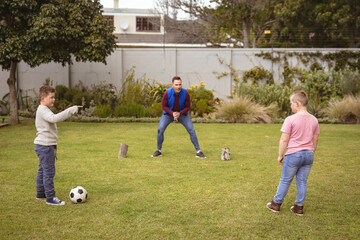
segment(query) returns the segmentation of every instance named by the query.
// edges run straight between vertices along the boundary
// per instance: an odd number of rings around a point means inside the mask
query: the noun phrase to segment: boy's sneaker
[[[295,204],[295,205],[290,208],[291,211],[295,213],[295,214],[299,216],[303,216],[303,206],[300,206]]]
[[[65,205],[65,202],[60,200],[56,197],[52,197],[54,198],[47,199],[46,204],[53,205]]]
[[[45,200],[46,198],[45,194],[37,194],[36,199],[39,200]]]
[[[267,203],[267,208],[271,210],[273,212],[279,212],[280,210],[280,208],[281,204],[276,203],[272,200],[271,202]]]
[[[158,157],[162,156],[161,151],[157,150],[150,156],[153,157]]]
[[[206,156],[200,151],[196,153],[196,157],[199,158],[206,158]]]

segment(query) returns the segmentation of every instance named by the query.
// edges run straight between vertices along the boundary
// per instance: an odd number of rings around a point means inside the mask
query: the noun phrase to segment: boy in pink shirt
[[[296,175],[297,194],[297,198],[294,205],[290,210],[296,214],[302,216],[303,214],[303,208],[306,196],[307,188],[307,181],[310,170],[314,160],[314,153],[317,146],[319,133],[319,127],[318,120],[307,111],[308,98],[305,92],[300,90],[297,90],[290,95],[291,108],[294,114],[286,118],[281,129],[282,133],[279,145],[279,153],[278,160],[279,164],[283,165],[282,174],[276,194],[273,200],[266,205],[272,212],[280,212],[280,207],[287,193],[294,176]]]

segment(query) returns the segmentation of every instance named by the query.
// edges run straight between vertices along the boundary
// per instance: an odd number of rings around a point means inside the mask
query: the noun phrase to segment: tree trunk
[[[11,62],[10,71],[10,76],[7,81],[8,85],[9,85],[10,99],[10,123],[11,125],[15,125],[19,123],[18,104],[16,94],[17,94],[16,87],[16,78],[15,76],[17,64],[16,62]]]
[[[242,19],[243,31],[243,40],[244,48],[249,48],[250,46],[250,34],[251,24],[251,20],[248,18],[244,18]]]

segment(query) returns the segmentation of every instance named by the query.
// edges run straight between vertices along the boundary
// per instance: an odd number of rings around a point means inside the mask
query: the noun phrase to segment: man
[[[196,158],[206,158],[206,156],[201,152],[198,141],[197,136],[190,117],[189,118],[188,112],[190,109],[191,102],[189,93],[184,89],[182,87],[182,81],[180,77],[176,76],[172,80],[172,88],[167,89],[163,96],[162,103],[163,114],[159,122],[158,130],[157,135],[157,150],[150,157],[157,157],[162,156],[161,150],[164,139],[164,132],[167,127],[171,122],[176,121],[181,123],[186,129],[190,135],[191,142],[192,142],[196,150]]]

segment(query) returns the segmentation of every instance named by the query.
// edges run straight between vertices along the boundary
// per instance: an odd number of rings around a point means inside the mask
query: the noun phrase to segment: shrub
[[[322,117],[322,113],[321,109],[323,109],[331,98],[341,95],[338,79],[337,75],[330,72],[326,72],[323,70],[316,71],[307,73],[304,77],[305,78],[303,88],[307,92],[309,99],[309,103],[308,108],[311,113],[318,117]]]
[[[109,105],[113,107],[114,107],[118,100],[118,97],[116,93],[116,87],[112,84],[114,83],[109,83],[101,82],[100,84],[96,85],[92,85],[92,90],[90,91],[90,95],[92,95],[94,100],[95,105]]]
[[[162,103],[160,102],[155,102],[150,106],[148,108],[148,112],[151,117],[161,117],[163,114]]]
[[[66,86],[62,85],[57,85],[55,88],[56,94],[56,98],[60,100],[61,100],[65,98],[65,94],[68,90],[68,88]]]
[[[327,107],[324,111],[329,118],[333,119],[337,119],[338,122],[345,123],[360,123],[360,96],[356,97],[352,96],[347,96],[340,100],[338,99],[331,99]]]
[[[72,104],[73,103],[75,105],[80,105],[84,107],[84,108],[88,108],[90,106],[91,96],[87,93],[78,93],[73,96]]]
[[[339,77],[339,84],[341,91],[344,96],[347,95],[355,95],[359,93],[360,91],[360,72],[358,71],[353,71],[348,68],[346,68],[343,70],[338,72],[341,74],[341,77]]]
[[[68,88],[70,89],[67,89],[64,95],[64,99],[65,99],[70,102],[72,102],[75,95],[79,93],[79,91],[78,90],[73,88]],[[57,99],[62,99],[60,98],[59,98]]]
[[[227,103],[221,104],[216,113],[216,118],[223,119],[233,123],[271,123],[272,120],[268,113],[271,111],[270,109],[254,102],[248,97],[238,97]]]
[[[147,112],[144,107],[145,106],[135,103],[129,103],[125,104],[119,105],[115,108],[114,112],[114,116],[117,117],[133,117],[140,118],[145,117],[147,116]]]
[[[152,84],[151,84],[147,82],[146,87],[146,92],[150,95],[152,103],[153,102],[161,102],[164,94],[167,89],[171,87],[171,84],[164,84],[155,80],[154,80]]]
[[[62,100],[57,100],[54,102],[54,106],[57,112],[60,112],[64,110],[72,105],[70,101],[69,103],[69,101],[65,99],[60,99]]]
[[[151,98],[149,93],[146,89],[147,84],[144,77],[139,79],[135,79],[135,68],[133,67],[127,72],[127,76],[123,83],[120,95],[119,103],[124,104],[135,103],[143,105],[147,105],[151,102]]]
[[[10,93],[8,93],[4,95],[0,101],[0,114],[3,115],[8,115],[10,111],[9,100]]]
[[[262,105],[267,106],[267,107],[275,103],[276,103],[278,111],[277,114],[280,117],[285,117],[291,113],[291,108],[289,102],[289,97],[291,93],[295,90],[295,88],[286,86],[282,86],[277,84],[270,85],[266,84],[262,85],[256,85],[241,83],[235,87],[234,92],[235,96],[242,97],[246,96],[250,98],[255,102]],[[274,106],[271,107],[275,110]]]
[[[112,110],[110,105],[108,104],[104,105],[97,105],[94,111],[94,115],[101,118],[106,118],[111,116],[112,114]]]
[[[196,84],[187,90],[189,93],[191,100],[191,112],[196,116],[203,116],[203,114],[207,114],[213,111],[214,111],[214,95],[212,91],[205,88],[205,85],[203,81],[200,82],[200,87]]]

